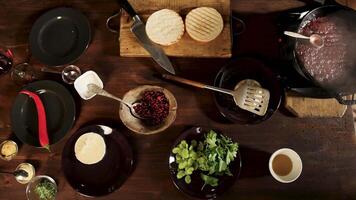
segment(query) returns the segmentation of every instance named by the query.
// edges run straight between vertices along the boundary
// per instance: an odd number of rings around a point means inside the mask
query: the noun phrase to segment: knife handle
[[[162,76],[164,79],[171,80],[177,82],[182,83],[196,87],[204,89],[207,85],[205,84],[190,80],[176,76],[171,75],[167,74],[163,74]]]
[[[132,17],[136,16],[137,14],[131,5],[128,1],[129,0],[118,0],[118,2],[123,9]]]

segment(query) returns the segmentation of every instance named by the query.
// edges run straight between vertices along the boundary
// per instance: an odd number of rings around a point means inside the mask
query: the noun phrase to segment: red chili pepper
[[[24,90],[19,93],[25,94],[32,98],[34,101],[37,109],[38,119],[38,123],[39,139],[40,145],[44,148],[45,148],[49,151],[50,151],[49,146],[49,141],[47,129],[46,114],[43,104],[40,98],[36,93],[25,90]]]

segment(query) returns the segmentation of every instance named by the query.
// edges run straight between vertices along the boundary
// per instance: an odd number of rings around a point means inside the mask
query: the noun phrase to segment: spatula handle
[[[162,76],[164,79],[171,80],[177,82],[182,83],[196,87],[200,88],[205,89],[207,85],[205,84],[190,80],[176,76],[171,75],[167,74],[163,74]]]

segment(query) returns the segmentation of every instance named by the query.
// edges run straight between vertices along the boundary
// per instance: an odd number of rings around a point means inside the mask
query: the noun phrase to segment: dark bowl
[[[281,102],[283,91],[279,80],[274,72],[270,68],[266,67],[264,63],[258,60],[250,58],[240,58],[232,61],[221,69],[217,75],[215,79],[214,85],[218,87],[229,89],[233,90],[238,83],[243,80],[247,79],[251,79],[255,80],[260,83],[263,88],[269,90],[270,94],[270,98],[268,108],[266,113],[263,117],[242,109],[237,106],[234,101],[232,96],[227,95],[219,93],[215,93],[215,102],[221,114],[230,121],[235,123],[242,124],[256,124],[269,119],[278,108]]]
[[[216,187],[212,187],[208,185],[201,189],[204,184],[200,177],[200,173],[196,171],[191,175],[191,181],[190,185],[185,183],[184,179],[177,179],[177,170],[178,166],[175,161],[175,156],[172,152],[172,149],[179,144],[182,140],[186,140],[188,143],[192,140],[200,141],[204,138],[204,134],[211,129],[199,127],[194,127],[184,132],[178,137],[174,143],[170,152],[169,159],[169,165],[170,175],[172,180],[174,184],[180,191],[189,196],[200,199],[214,199],[221,195],[228,189],[233,185],[238,178],[240,174],[242,164],[240,154],[238,150],[237,155],[234,161],[231,162],[229,166],[231,172],[234,176],[223,176],[219,177],[219,185]]]

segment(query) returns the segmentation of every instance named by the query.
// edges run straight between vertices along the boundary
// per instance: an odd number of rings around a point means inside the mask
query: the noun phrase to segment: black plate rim
[[[204,130],[211,130],[218,131],[216,132],[222,134],[221,131],[217,130],[216,129],[203,126],[194,126],[192,127],[187,129],[180,134],[175,140],[170,149],[170,151],[168,155],[168,167],[171,181],[176,188],[186,196],[192,198],[205,200],[208,199],[215,199],[222,195],[223,194],[217,194],[216,192],[212,198],[202,198],[198,196],[192,196],[188,194],[182,189],[179,186],[176,182],[176,179],[174,178],[175,174],[171,171],[173,171],[169,158],[173,156],[172,151],[172,150],[179,142],[187,137],[191,132],[195,131],[195,133],[200,134],[205,134],[203,133],[197,133],[197,130],[200,129],[204,132]],[[239,167],[237,174],[231,179],[233,184],[232,184],[225,188],[224,192],[223,193],[230,189],[234,183],[235,185],[240,176],[242,169],[242,160],[240,150],[238,150],[237,155],[239,159],[238,167]]]
[[[85,197],[95,198],[96,197],[101,197],[106,196],[118,190],[124,185],[126,181],[130,176],[134,170],[134,166],[135,162],[134,153],[132,146],[125,136],[119,131],[112,127],[100,124],[93,124],[95,125],[90,125],[79,128],[67,141],[62,151],[61,162],[61,168],[66,180],[73,189],[81,195]],[[86,194],[76,188],[68,178],[68,174],[67,173],[64,169],[65,169],[64,165],[65,159],[66,154],[65,153],[66,149],[70,148],[74,148],[74,146],[69,147],[70,143],[76,144],[72,141],[76,138],[88,132],[93,132],[102,135],[106,131],[101,127],[106,127],[111,129],[113,133],[109,134],[116,134],[123,139],[128,146],[129,155],[128,157],[131,163],[130,164],[129,169],[127,172],[123,172],[124,176],[120,183],[116,185],[117,187],[113,190],[110,192],[103,194],[105,193],[98,195],[94,195]],[[100,131],[95,131],[99,129],[101,129],[103,133],[97,133]]]
[[[26,89],[33,92],[38,92],[36,91],[46,89],[49,91],[56,93],[56,91],[52,91],[51,87],[55,87],[56,89],[60,88],[60,90],[64,93],[58,96],[66,95],[63,99],[67,98],[67,100],[70,105],[66,106],[68,107],[68,113],[72,115],[71,116],[68,120],[63,122],[69,122],[67,123],[63,123],[64,125],[68,124],[64,128],[60,128],[58,135],[60,136],[58,140],[53,143],[50,142],[50,145],[53,145],[63,140],[63,139],[69,132],[73,126],[75,122],[76,118],[76,105],[73,97],[71,94],[64,86],[57,82],[50,80],[40,80],[42,81],[37,81],[29,84],[23,87],[22,90]],[[19,126],[14,126],[14,124],[19,124],[17,123],[16,122],[17,118],[15,117],[16,113],[16,108],[21,108],[21,104],[15,104],[20,100],[17,100],[21,96],[17,95],[16,99],[15,99],[11,109],[11,118],[12,130],[16,136],[22,143],[27,144],[34,147],[41,148],[43,148],[35,145],[31,142],[29,142],[18,133],[23,131],[21,130],[23,129],[19,129]],[[47,119],[49,115],[50,114],[46,114]]]
[[[32,54],[43,63],[47,64],[47,65],[56,67],[72,63],[79,59],[85,52],[89,46],[92,37],[91,28],[90,24],[86,16],[80,11],[70,7],[59,7],[47,11],[38,18],[32,26],[29,38],[30,48]],[[79,37],[78,41],[82,41],[80,42],[83,43],[83,47],[79,44],[76,48],[73,53],[63,58],[58,58],[46,55],[46,53],[42,51],[38,41],[38,37],[42,29],[46,24],[46,23],[50,21],[56,16],[65,16],[72,19],[73,23],[74,21],[77,26],[82,26],[83,30],[77,33],[87,37]],[[77,49],[78,53],[75,53]]]

